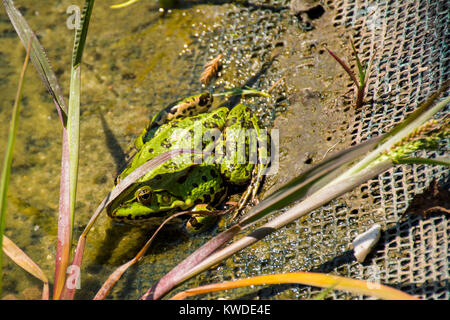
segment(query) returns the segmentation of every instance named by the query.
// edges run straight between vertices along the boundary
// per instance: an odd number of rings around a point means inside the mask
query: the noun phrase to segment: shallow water
[[[81,146],[74,243],[97,206],[112,187],[115,174],[124,163],[125,152],[152,115],[171,102],[204,89],[199,79],[204,64],[222,52],[225,56],[223,69],[210,87],[218,93],[228,87],[247,85],[266,91],[284,76],[272,93],[272,98],[251,98],[243,100],[256,112],[265,126],[280,129],[280,166],[278,174],[267,179],[262,194],[268,194],[309,166],[320,161],[328,151],[342,148],[347,140],[338,134],[348,127],[348,116],[337,92],[345,91],[340,71],[334,62],[320,51],[319,45],[325,42],[329,45],[337,41],[329,30],[330,24],[328,13],[315,23],[315,30],[309,31],[291,15],[284,2],[250,2],[253,6],[243,7],[223,0],[210,5],[202,1],[187,1],[183,6],[161,13],[155,1],[143,1],[122,10],[112,10],[104,0],[95,3],[82,68]],[[14,155],[5,234],[22,247],[52,280],[54,271],[59,185],[61,127],[54,105],[31,64],[26,75],[19,128]],[[187,286],[270,272],[306,269],[322,262],[301,256],[301,247],[309,243],[291,245],[303,229],[300,221],[289,229],[278,231],[265,240],[186,284]],[[81,287],[75,298],[90,300],[113,269],[133,257],[149,236],[149,230],[115,223],[102,215],[88,238],[82,272]],[[153,283],[218,230],[190,238],[172,226],[158,238],[143,261],[128,271],[109,298],[134,299],[140,297]],[[57,75],[66,97],[68,93],[73,30],[68,30],[66,9],[76,1],[46,1],[15,1],[39,38]],[[3,10],[0,21],[0,150],[5,150],[9,121],[19,74],[25,52]],[[39,282],[5,258],[3,294],[24,298],[28,289],[41,286]],[[298,297],[296,288],[278,297]],[[328,239],[330,248],[336,244],[336,238]],[[250,291],[244,289],[234,294],[243,295]],[[272,246],[274,239],[281,242]]]

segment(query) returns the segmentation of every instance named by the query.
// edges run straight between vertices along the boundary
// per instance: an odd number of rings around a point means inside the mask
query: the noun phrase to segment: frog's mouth
[[[107,208],[107,215],[114,219],[125,220],[143,220],[151,218],[165,217],[174,211],[178,209],[184,210],[192,206],[191,200],[183,201],[166,191],[162,191],[152,192],[150,196],[146,196],[143,200],[141,188],[139,189],[131,199],[117,199],[110,204]]]

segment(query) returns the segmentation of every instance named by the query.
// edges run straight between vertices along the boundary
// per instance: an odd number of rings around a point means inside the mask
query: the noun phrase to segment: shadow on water
[[[105,137],[105,142],[108,149],[110,153],[114,160],[117,174],[121,172],[125,168],[126,164],[126,155],[115,136],[102,114],[103,113],[98,113],[102,126]]]

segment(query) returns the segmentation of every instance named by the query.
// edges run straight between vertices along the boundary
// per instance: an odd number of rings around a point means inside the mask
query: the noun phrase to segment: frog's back
[[[221,131],[225,125],[228,112],[227,108],[223,107],[215,110],[209,113],[204,113],[196,116],[188,117],[178,120],[174,120],[159,127],[154,134],[153,138],[146,142],[135,156],[129,166],[121,173],[120,178],[122,179],[147,161],[152,159],[170,150],[183,149],[193,149],[195,141],[199,138],[193,136],[201,131],[200,139],[203,137],[206,131],[214,129]],[[157,174],[168,173],[183,169],[193,164],[193,157],[188,154],[182,154],[164,163],[157,169],[153,170],[148,174],[140,179],[148,179]],[[202,150],[205,147],[206,141],[203,141]]]

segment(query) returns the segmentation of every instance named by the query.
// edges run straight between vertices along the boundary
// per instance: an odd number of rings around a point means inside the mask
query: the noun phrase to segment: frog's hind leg
[[[254,204],[258,201],[256,196],[262,182],[264,173],[266,169],[266,165],[268,146],[268,138],[267,133],[262,134],[261,130],[259,126],[258,120],[253,114],[250,120],[251,120],[256,131],[257,151],[257,163],[254,167],[252,174],[252,179],[249,186],[242,196],[239,202],[238,207],[233,217],[233,219],[237,216],[244,207],[248,201],[250,193],[252,196],[250,203]]]
[[[252,197],[250,201],[251,204],[255,204],[257,200],[256,195],[261,183],[261,178],[259,174],[258,166],[255,166],[254,170],[253,171],[252,179],[249,185],[245,191],[242,195],[238,203],[235,211],[231,220],[234,220],[239,214],[243,209],[248,202],[250,195],[252,195]]]

